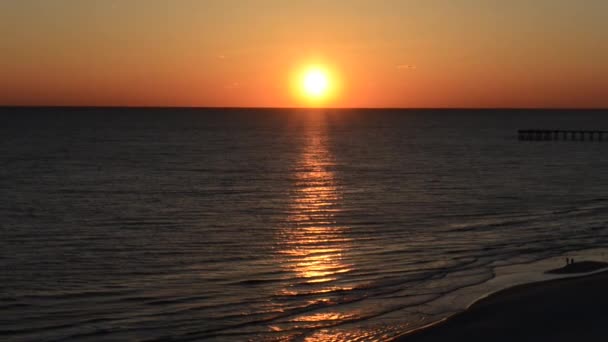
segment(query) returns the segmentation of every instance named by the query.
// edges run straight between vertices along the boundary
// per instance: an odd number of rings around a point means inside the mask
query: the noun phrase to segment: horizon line
[[[170,105],[166,106],[140,105],[45,105],[0,105],[0,109],[95,109],[196,109],[207,110],[211,109],[230,110],[253,110],[257,109],[280,110],[456,110],[540,110],[574,110],[597,111],[603,111],[608,110],[608,107],[292,107],[250,106],[174,106]]]

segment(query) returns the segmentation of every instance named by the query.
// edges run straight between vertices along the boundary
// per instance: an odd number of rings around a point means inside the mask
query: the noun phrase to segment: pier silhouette
[[[608,141],[608,131],[594,130],[553,130],[531,129],[526,130],[518,130],[518,140],[523,141]]]

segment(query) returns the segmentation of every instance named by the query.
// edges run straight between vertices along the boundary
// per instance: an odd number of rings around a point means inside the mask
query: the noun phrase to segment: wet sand
[[[555,280],[518,286],[498,292],[476,303],[465,312],[455,316],[443,323],[403,337],[398,340],[404,342],[453,341],[518,341],[608,341],[608,271],[597,274],[575,278]],[[561,274],[587,272],[605,268],[608,264],[596,262],[579,262],[548,272]]]

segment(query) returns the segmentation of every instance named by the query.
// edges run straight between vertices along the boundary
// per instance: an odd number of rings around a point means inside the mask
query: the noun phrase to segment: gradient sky
[[[321,63],[330,67],[340,78],[340,94],[327,106],[350,107],[608,107],[608,1],[604,0],[383,0],[288,1],[282,0],[8,0],[0,2],[0,105],[106,105],[157,106],[305,106],[293,93],[289,80],[295,72],[309,63]]]

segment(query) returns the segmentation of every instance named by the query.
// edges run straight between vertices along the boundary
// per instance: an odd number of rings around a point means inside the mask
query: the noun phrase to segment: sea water
[[[477,296],[495,288],[497,269],[515,269],[500,287],[534,278],[543,271],[525,265],[582,254],[586,250],[608,246],[608,142],[517,141],[517,129],[608,129],[608,114],[602,111],[490,110],[187,109],[9,108],[0,111],[0,337],[13,341],[66,340],[112,340],[307,341],[386,340],[461,311]]]

